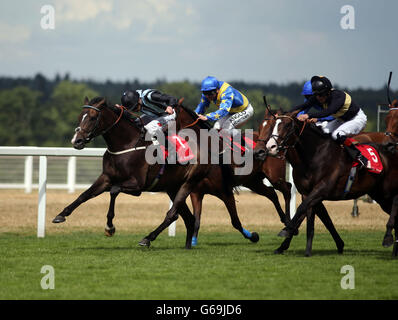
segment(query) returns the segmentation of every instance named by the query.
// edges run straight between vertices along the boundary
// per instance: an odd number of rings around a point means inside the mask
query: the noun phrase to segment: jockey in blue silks
[[[232,136],[236,134],[238,130],[233,130],[245,123],[254,114],[254,110],[252,106],[244,95],[229,84],[227,82],[219,81],[214,77],[208,76],[202,81],[201,88],[202,96],[200,102],[195,110],[201,120],[207,121],[205,120],[215,121],[214,128],[217,129],[225,129],[231,132]],[[218,108],[218,110],[204,115],[206,109],[210,104],[212,101]]]

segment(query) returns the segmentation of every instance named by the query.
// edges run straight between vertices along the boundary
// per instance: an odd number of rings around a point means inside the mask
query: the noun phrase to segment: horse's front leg
[[[190,182],[185,182],[181,187],[174,198],[172,207],[168,211],[164,220],[155,230],[145,237],[139,242],[139,245],[149,247],[151,241],[154,241],[159,234],[173,222],[178,219],[178,215],[177,211],[185,205],[186,207],[185,201],[187,197],[192,191],[195,185],[194,183]],[[192,237],[194,228],[195,220],[191,213],[192,220],[188,218],[187,214],[184,209],[181,213],[186,215],[184,221],[186,225],[187,229],[187,234],[186,247],[187,249],[191,248],[192,242]]]
[[[271,200],[274,205],[277,212],[280,218],[280,221],[285,225],[291,219],[287,219],[287,215],[283,211],[280,204],[278,197],[275,191],[274,187],[268,187],[263,183],[262,179],[254,179],[250,181],[249,181],[244,184],[245,187],[247,187],[258,194],[266,197],[270,200]]]
[[[302,202],[299,206],[292,220],[288,223],[286,228],[282,230],[279,234],[279,236],[286,237],[290,237],[297,230],[303,219],[303,217],[308,211],[310,209],[315,205],[319,204],[323,200],[323,196],[324,190],[322,186],[325,184],[321,184],[323,185],[315,187],[313,191],[309,195],[304,198]]]
[[[77,207],[88,200],[97,196],[101,194],[105,191],[109,190],[110,186],[110,180],[108,176],[104,174],[101,174],[89,189],[84,192],[73,202],[69,205],[63,209],[63,211],[54,218],[52,222],[55,223],[60,223],[66,221],[65,217],[70,215]]]
[[[393,230],[396,223],[396,217],[398,209],[398,195],[393,198],[391,211],[390,214],[388,221],[386,225],[386,232],[382,243],[384,247],[388,247],[392,245],[394,242],[392,231]]]
[[[192,204],[195,221],[194,231],[192,239],[192,246],[196,246],[197,244],[198,233],[200,228],[200,224],[202,209],[203,197],[205,196],[201,193],[197,192],[192,192],[190,195]]]
[[[107,223],[105,229],[105,235],[109,237],[113,236],[115,232],[115,228],[113,224],[113,220],[115,215],[114,211],[115,205],[115,201],[120,192],[120,188],[115,186],[111,188],[110,193],[110,203],[107,215]]]

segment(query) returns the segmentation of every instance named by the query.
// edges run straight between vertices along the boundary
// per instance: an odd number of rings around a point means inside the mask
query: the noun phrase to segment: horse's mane
[[[106,98],[104,97],[99,96],[94,98],[89,101],[89,105],[93,105],[97,104],[103,100],[105,100],[104,101],[103,105],[107,108],[113,111],[115,114],[120,115],[120,108],[117,107]],[[123,113],[122,118],[123,118],[131,122],[134,120],[135,120],[128,111],[124,110],[123,109]]]
[[[332,139],[331,134],[325,133],[320,127],[315,125],[315,123],[309,122],[307,122],[305,126],[310,130],[316,134],[326,139]],[[278,113],[281,115],[286,115],[292,117],[297,122],[304,124],[303,122],[299,121],[296,117],[296,115],[292,115],[292,113],[290,112],[282,112],[284,111]]]
[[[180,105],[181,108],[186,112],[195,120],[198,118],[198,115],[192,110],[187,107]],[[209,122],[205,121],[198,121],[197,125],[198,124],[202,129],[208,129],[208,130],[212,128],[212,126]]]

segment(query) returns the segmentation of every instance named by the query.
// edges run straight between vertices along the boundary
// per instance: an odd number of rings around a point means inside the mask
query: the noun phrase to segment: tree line
[[[54,147],[69,146],[85,96],[92,98],[99,96],[106,97],[111,103],[120,103],[120,95],[127,90],[154,88],[178,98],[184,97],[184,105],[194,109],[200,100],[200,83],[191,82],[187,80],[175,82],[168,82],[164,80],[158,80],[151,82],[142,82],[137,79],[129,81],[96,81],[88,79],[78,80],[72,80],[69,74],[58,75],[53,79],[49,79],[39,73],[32,77],[0,77],[0,146],[50,146]],[[255,110],[255,114],[244,127],[256,130],[261,122],[265,111],[265,106],[263,102],[263,95],[267,96],[268,103],[275,109],[289,110],[294,106],[302,103],[303,99],[301,92],[304,81],[285,84],[267,83],[269,84],[240,82],[230,82],[230,84],[247,96]],[[349,92],[352,97],[364,110],[368,117],[367,131],[376,131],[377,105],[387,102],[385,85],[378,89],[349,89],[336,87]],[[102,138],[93,140],[91,144],[92,147],[105,147]],[[392,96],[396,97],[398,92],[392,92]],[[216,110],[214,106],[209,110]]]

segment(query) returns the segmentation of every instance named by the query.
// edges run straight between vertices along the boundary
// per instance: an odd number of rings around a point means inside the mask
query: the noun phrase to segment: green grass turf
[[[239,299],[398,299],[398,276],[397,272],[398,260],[391,257],[392,248],[386,249],[381,246],[383,231],[345,231],[340,233],[345,243],[344,255],[338,255],[331,237],[328,233],[316,233],[314,241],[312,258],[304,257],[305,241],[305,231],[295,238],[289,250],[283,255],[274,255],[272,251],[280,245],[282,238],[277,237],[275,232],[260,232],[260,242],[254,244],[245,239],[238,232],[227,233],[202,232],[199,237],[199,245],[191,250],[183,249],[186,234],[181,233],[171,238],[165,233],[160,235],[150,248],[141,248],[137,244],[145,234],[117,233],[113,238],[106,238],[102,233],[84,232],[74,232],[66,234],[47,235],[43,240],[31,235],[21,235],[10,233],[0,233],[0,299],[190,299]],[[55,271],[55,289],[43,290],[40,285],[43,275],[40,271],[43,265],[52,265]],[[340,271],[344,265],[351,265],[355,272],[355,289],[342,290],[340,283],[343,275]]]

